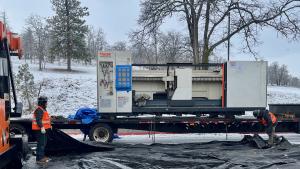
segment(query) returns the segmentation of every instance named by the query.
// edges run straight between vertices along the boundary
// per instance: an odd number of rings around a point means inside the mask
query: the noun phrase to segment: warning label
[[[124,96],[121,96],[117,97],[117,100],[118,108],[122,108],[126,106],[126,105],[129,101],[129,98]]]
[[[100,99],[100,107],[104,108],[108,108],[112,107],[112,104],[110,99]]]

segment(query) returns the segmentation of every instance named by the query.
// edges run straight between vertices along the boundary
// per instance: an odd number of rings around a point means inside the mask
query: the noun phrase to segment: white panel
[[[98,84],[97,82],[98,88],[98,111],[101,112],[116,112],[116,93],[114,80],[115,78],[115,54],[112,52],[99,52],[98,55],[98,66],[97,64],[98,72]]]
[[[117,94],[116,99],[117,105],[116,112],[124,113],[127,112],[132,112],[132,91],[117,91]],[[131,53],[127,51],[117,51],[115,52],[116,56],[116,65],[131,65]],[[132,82],[131,83],[132,85]]]
[[[172,97],[172,100],[192,100],[192,69],[188,68],[184,69],[177,69],[176,68],[175,73],[177,77],[177,87]]]
[[[228,62],[227,67],[227,97],[226,101],[227,103],[227,107],[266,107],[267,103],[266,96],[267,89],[266,85],[267,77],[267,62],[261,61],[262,62],[240,61],[234,62]]]
[[[115,83],[116,83],[116,65],[131,65],[131,53],[126,51],[113,51],[111,52],[98,52],[98,63],[97,67],[98,71],[98,108],[99,112],[111,113],[122,112],[132,112],[132,91],[117,91]]]
[[[117,94],[117,112],[132,112],[132,91],[126,92],[128,91],[118,91]]]

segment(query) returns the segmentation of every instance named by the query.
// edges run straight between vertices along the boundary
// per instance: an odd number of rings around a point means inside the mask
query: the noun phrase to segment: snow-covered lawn
[[[66,65],[61,65],[47,64],[45,70],[41,71],[38,70],[38,65],[28,62],[30,68],[30,72],[34,75],[34,80],[36,84],[42,83],[42,82],[46,85],[42,87],[40,95],[44,95],[49,98],[48,107],[48,111],[53,115],[60,115],[67,116],[74,113],[81,107],[96,107],[97,90],[96,89],[96,66],[82,66],[78,65],[74,66],[72,72],[66,72]],[[14,58],[13,63],[14,74],[18,72],[18,66],[25,63],[23,60],[20,61]]]
[[[268,86],[268,103],[271,104],[276,104],[280,103],[282,104],[287,103],[300,104],[300,88],[289,87],[273,86]]]
[[[97,103],[97,92],[96,85],[97,81],[96,72],[96,65],[90,65],[86,66],[73,64],[72,66],[73,72],[66,72],[66,65],[47,64],[46,69],[42,71],[38,71],[38,64],[32,64],[28,61],[31,73],[33,74],[35,79],[35,83],[39,83],[44,82],[46,85],[42,87],[41,95],[45,95],[49,97],[49,101],[48,108],[49,112],[53,115],[62,115],[66,117],[71,114],[73,114],[81,107],[91,107],[95,108]],[[268,86],[268,103],[300,103],[300,88],[284,87],[272,86]],[[18,70],[18,66],[25,63],[25,61],[14,58],[12,62],[14,71],[16,74]]]

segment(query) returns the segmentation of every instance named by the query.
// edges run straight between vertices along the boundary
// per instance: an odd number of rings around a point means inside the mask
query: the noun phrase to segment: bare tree
[[[169,32],[166,34],[161,34],[160,37],[159,53],[164,59],[166,63],[185,62],[185,60],[181,60],[180,56],[184,53],[184,45],[183,36],[178,32]]]
[[[31,64],[34,58],[34,45],[35,41],[32,29],[29,26],[22,35],[22,43],[23,47],[22,47],[24,50],[24,57],[26,62],[26,59],[30,59],[31,62]]]
[[[300,80],[296,77],[291,77],[290,81],[289,82],[289,86],[298,87],[300,87]]]
[[[300,32],[298,15],[300,4],[300,0],[271,0],[267,1],[253,0],[222,0],[224,1],[215,0],[143,0],[141,4],[141,14],[138,23],[142,26],[142,30],[140,32],[148,34],[157,30],[159,26],[161,26],[166,18],[172,16],[177,15],[181,17],[181,21],[187,22],[186,23],[190,40],[190,44],[193,51],[193,59],[194,63],[200,63],[200,59],[204,63],[208,63],[210,55],[214,49],[224,43],[234,36],[239,35],[244,39],[244,46],[247,52],[249,52],[255,55],[256,54],[253,47],[258,44],[258,34],[261,29],[265,27],[271,27],[287,38],[298,38]],[[227,29],[229,14],[231,17],[230,23],[231,31]]]
[[[153,45],[152,41],[153,36],[148,36],[145,34],[137,32],[133,32],[129,35],[131,46],[131,51],[133,51],[133,62],[136,63],[155,63],[159,59],[155,59],[155,48],[154,50]]]
[[[89,26],[89,31],[88,29],[86,44],[87,42],[88,54],[89,56],[85,58],[85,60],[83,61],[91,63],[92,60],[96,58],[98,52],[102,50],[107,46],[107,42],[106,42],[104,33],[102,29],[100,27],[97,32],[92,26]]]
[[[284,65],[280,65],[276,62],[273,62],[268,68],[268,84],[280,86],[290,86],[299,87],[300,83],[299,84],[299,79],[296,77],[294,77],[289,73],[287,65],[283,64]]]
[[[289,77],[289,73],[286,65],[283,64],[279,69],[277,83],[277,85],[281,85],[282,87],[282,85],[286,86],[288,83]]]
[[[29,29],[32,29],[34,34],[35,41],[34,46],[34,52],[37,57],[39,61],[39,70],[41,70],[44,68],[43,64],[45,64],[45,57],[47,54],[47,46],[49,43],[48,28],[45,19],[37,15],[31,15],[26,21],[28,30]]]
[[[280,67],[278,63],[279,62],[273,62],[268,68],[268,81],[269,81],[268,83],[272,85],[274,84],[278,85],[278,81],[279,67]]]
[[[127,50],[127,45],[125,41],[117,41],[119,42],[115,42],[110,48],[111,50],[122,51]]]

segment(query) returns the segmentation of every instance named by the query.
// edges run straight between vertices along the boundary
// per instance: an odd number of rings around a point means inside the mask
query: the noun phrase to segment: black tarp
[[[181,169],[187,169],[191,168],[198,169],[205,169],[214,168],[219,169],[230,168],[255,168],[268,169],[277,168],[292,169],[299,168],[300,164],[300,146],[296,145],[292,145],[283,140],[281,144],[267,149],[260,149],[255,146],[251,140],[254,137],[248,137],[249,141],[220,141],[214,141],[206,143],[172,144],[154,144],[150,145],[138,144],[132,145],[128,144],[114,143],[115,149],[114,151],[109,151],[86,153],[81,154],[73,153],[61,156],[50,156],[52,159],[44,168],[54,169],[59,168],[83,169],[98,168],[120,168],[127,169],[131,168],[146,169],[174,168]],[[39,168],[34,162],[34,157],[31,157],[26,163],[24,168]]]
[[[94,142],[82,142],[73,138],[61,131],[56,129],[54,129],[47,132],[48,139],[47,141],[47,145],[45,149],[45,153],[49,155],[50,154],[54,154],[52,155],[59,154],[65,154],[73,152],[76,153],[94,152],[103,151],[109,151],[114,149],[113,145]]]

